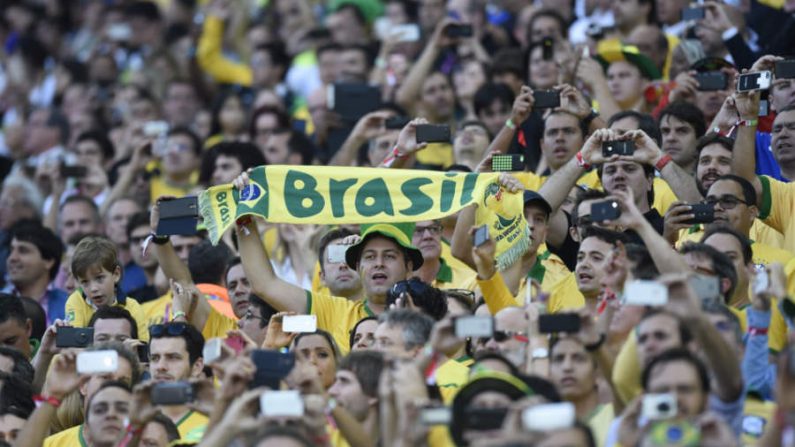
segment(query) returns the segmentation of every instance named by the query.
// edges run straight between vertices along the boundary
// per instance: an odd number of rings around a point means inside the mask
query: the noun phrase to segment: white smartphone
[[[765,265],[761,264],[755,264],[755,272],[753,280],[753,293],[756,295],[765,292],[769,287],[769,276],[767,271]]]
[[[337,244],[331,244],[327,246],[327,256],[328,262],[335,263],[345,263],[345,254],[348,247],[347,245]]]
[[[641,413],[642,417],[648,420],[661,420],[670,419],[676,416],[678,411],[677,403],[675,395],[670,393],[666,393],[664,394],[648,394],[643,397]]]
[[[398,42],[417,42],[420,38],[420,27],[416,24],[404,24],[402,25],[398,25],[392,26],[389,32],[390,36],[398,37]]]
[[[317,332],[317,319],[316,315],[295,315],[293,316],[284,316],[282,323],[282,331],[290,333],[294,333]]]
[[[221,356],[222,350],[221,346],[224,340],[220,338],[212,338],[206,342],[203,348],[203,360],[205,364],[212,364],[218,360]]]
[[[144,124],[143,131],[144,135],[150,138],[154,138],[158,137],[167,133],[169,129],[168,123],[164,121],[149,121]]]
[[[628,282],[625,287],[621,303],[626,305],[647,306],[664,306],[668,301],[668,291],[667,287],[655,281],[639,280]]]
[[[286,391],[266,391],[260,397],[260,406],[261,414],[270,417],[301,417],[304,413],[304,404],[299,391],[290,390]]]
[[[540,431],[544,432],[572,427],[575,423],[576,419],[575,409],[573,404],[569,402],[564,402],[560,403],[535,405],[525,409],[522,414],[522,420],[525,431]]]
[[[442,406],[428,406],[422,408],[420,412],[420,422],[426,426],[445,425],[449,425],[452,420],[452,415],[450,407]]]
[[[100,351],[86,351],[80,352],[77,356],[76,366],[78,374],[97,374],[115,372],[118,370],[118,353],[114,350],[102,350]]]
[[[477,338],[492,337],[494,330],[494,319],[490,316],[462,316],[454,319],[454,326],[456,338]]]

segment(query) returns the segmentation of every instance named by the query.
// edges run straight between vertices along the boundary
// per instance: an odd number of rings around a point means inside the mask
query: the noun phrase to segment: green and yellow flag
[[[342,224],[409,222],[438,219],[457,212],[467,206],[475,204],[479,207],[476,216],[477,225],[488,224],[491,236],[497,243],[497,262],[501,269],[509,265],[528,250],[530,242],[530,233],[523,214],[522,194],[510,194],[500,186],[497,173],[447,173],[434,171],[318,166],[288,166],[274,165],[255,168],[250,174],[250,184],[240,192],[230,184],[212,187],[202,192],[199,198],[200,211],[212,242],[216,244],[237,218],[248,215],[257,216],[274,223],[323,224],[331,225]]]

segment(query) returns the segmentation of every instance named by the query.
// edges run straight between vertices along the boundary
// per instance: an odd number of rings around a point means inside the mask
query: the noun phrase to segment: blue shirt
[[[147,285],[147,280],[144,272],[142,268],[133,262],[130,262],[125,266],[120,286],[121,290],[124,295],[128,295],[130,291],[138,289]]]
[[[789,180],[783,177],[779,166],[773,155],[771,148],[771,133],[756,131],[756,138],[755,150],[756,158],[756,171],[757,175],[764,175],[769,176],[784,182],[789,182]]]

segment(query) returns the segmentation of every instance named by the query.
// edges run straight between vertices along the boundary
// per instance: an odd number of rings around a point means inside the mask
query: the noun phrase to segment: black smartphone
[[[616,200],[609,200],[605,201],[591,203],[591,220],[594,222],[602,222],[615,220],[619,218],[621,214],[620,206]]]
[[[178,382],[168,382],[156,383],[151,390],[151,401],[153,405],[183,405],[195,400],[195,395],[192,383],[184,381]]]
[[[194,196],[177,199],[160,201],[159,204],[160,217],[156,231],[158,235],[193,235],[197,233],[196,227],[198,223],[198,198]]]
[[[466,24],[453,24],[446,27],[445,34],[449,37],[460,38],[464,38],[473,37],[474,33],[472,25]]]
[[[539,333],[576,333],[580,331],[581,321],[579,314],[573,313],[559,313],[555,314],[543,314],[539,316]]]
[[[450,127],[446,125],[438,125],[422,124],[416,126],[416,138],[418,143],[424,142],[431,143],[449,143],[451,139]]]
[[[556,90],[543,90],[541,91],[533,91],[534,103],[532,108],[536,109],[555,108],[560,106],[560,92]]]
[[[409,117],[401,116],[392,116],[394,117],[387,118],[384,123],[386,129],[401,129],[407,125],[411,120]]]
[[[606,158],[616,155],[623,156],[630,156],[634,153],[635,149],[635,145],[634,141],[628,140],[619,140],[617,141],[607,141],[602,143],[602,155]]]
[[[344,121],[348,122],[351,126],[363,116],[378,109],[381,104],[381,91],[376,87],[372,87],[363,83],[339,83],[327,87],[332,90],[329,95],[330,99],[328,107],[339,115]]]
[[[783,60],[775,62],[775,75],[777,79],[790,79],[795,78],[795,59],[788,60]]]
[[[520,154],[498,154],[493,156],[492,161],[492,170],[495,172],[509,172],[524,171],[524,156]]]
[[[149,363],[149,345],[147,344],[141,344],[136,347],[138,358],[140,363]]]
[[[719,91],[726,90],[728,86],[728,77],[726,73],[719,71],[709,71],[711,72],[696,73],[695,78],[698,83],[698,91]]]
[[[554,57],[554,41],[551,37],[546,37],[541,40],[542,50],[542,56],[544,60],[552,60]]]
[[[695,217],[685,222],[685,223],[690,224],[703,224],[710,223],[714,221],[714,207],[712,204],[704,203],[696,203],[694,204],[690,204],[691,210]]]
[[[194,196],[187,197],[170,200],[164,200],[159,202],[160,219],[178,218],[185,217],[198,217],[199,213],[198,209],[198,197]]]
[[[705,7],[689,7],[682,10],[682,21],[699,20],[703,20],[705,17]]]
[[[82,178],[86,176],[88,172],[88,168],[84,166],[74,165],[61,165],[60,170],[60,176],[63,178]]]
[[[94,328],[88,328],[64,327],[58,327],[56,335],[56,347],[61,348],[84,348],[90,346],[93,342]]]
[[[769,90],[772,80],[772,73],[769,71],[763,71],[761,72],[757,72],[741,74],[738,78],[737,89],[738,92],[758,90]]]
[[[252,351],[251,356],[253,362],[256,368],[256,372],[253,379],[250,384],[250,388],[254,388],[266,386],[273,390],[279,390],[280,381],[288,375],[295,365],[295,357],[293,352],[284,353],[274,350],[265,350],[260,349]]]
[[[485,243],[489,238],[489,234],[488,225],[484,224],[476,229],[474,234],[473,241],[473,246],[478,247]]]
[[[508,412],[508,408],[467,408],[464,412],[464,420],[462,426],[472,430],[480,431],[499,430],[502,426]]]

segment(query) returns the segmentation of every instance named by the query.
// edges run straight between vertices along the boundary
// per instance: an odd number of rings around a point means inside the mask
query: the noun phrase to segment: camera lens
[[[670,405],[666,402],[662,402],[658,404],[658,411],[661,413],[668,413],[670,410]]]

